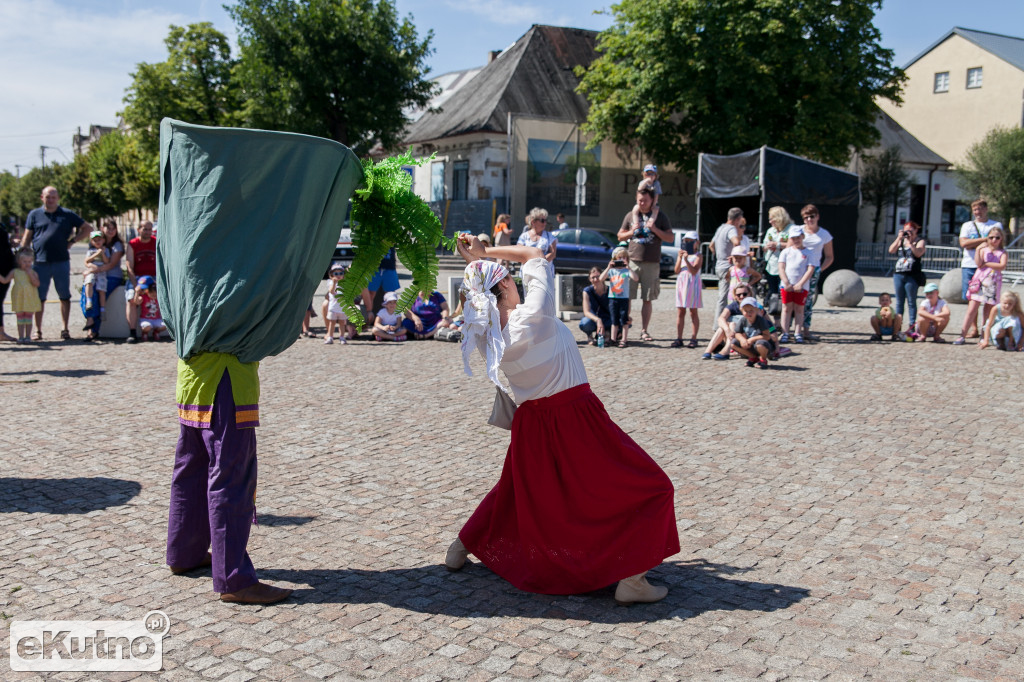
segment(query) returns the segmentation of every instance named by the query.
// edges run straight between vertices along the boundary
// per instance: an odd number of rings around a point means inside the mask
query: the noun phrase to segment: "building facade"
[[[968,149],[995,127],[1021,127],[1024,122],[1024,39],[957,27],[951,30],[904,67],[908,77],[900,107],[887,100],[878,100],[879,107],[928,147],[955,165],[963,163]]]

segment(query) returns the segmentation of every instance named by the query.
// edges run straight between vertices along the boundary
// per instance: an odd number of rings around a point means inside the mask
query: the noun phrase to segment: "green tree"
[[[862,195],[865,203],[874,207],[873,228],[873,241],[878,242],[881,237],[879,233],[880,220],[886,206],[900,204],[907,198],[911,185],[911,175],[901,166],[901,155],[898,147],[889,147],[876,156],[865,156],[862,170],[860,174]]]
[[[89,173],[89,159],[87,155],[79,155],[63,168],[61,185],[57,189],[62,192],[62,204],[92,221],[107,216],[115,215],[119,212],[94,185]]]
[[[877,138],[875,97],[883,97],[899,103],[904,71],[892,65],[893,51],[879,47],[880,35],[872,20],[881,0],[838,2],[831,0],[624,0],[611,7],[615,23],[598,37],[599,57],[586,69],[576,69],[582,77],[579,89],[591,103],[585,130],[594,135],[592,145],[605,138],[621,146],[639,146],[658,162],[694,169],[698,152],[733,153],[766,145],[840,166],[848,160],[851,148],[868,148]]]
[[[432,31],[421,42],[409,18],[400,21],[392,0],[242,0],[228,10],[239,27],[240,59],[238,74],[245,96],[245,123],[253,127],[292,131],[333,139],[364,155],[376,139],[389,151],[400,145],[407,120],[402,110],[410,106],[426,106],[435,88],[424,77]]]
[[[159,125],[162,118],[169,117],[195,124],[218,126],[238,125],[240,118],[239,92],[232,75],[236,62],[232,59],[229,40],[207,21],[183,27],[172,25],[165,42],[168,52],[167,60],[155,64],[139,63],[124,97],[125,108],[121,115],[128,129],[139,138],[142,151],[156,155],[159,147]]]
[[[995,214],[1017,221],[1024,213],[1024,128],[996,128],[989,132],[981,142],[975,144],[968,150],[965,164],[957,170],[958,185],[971,197],[985,196]]]

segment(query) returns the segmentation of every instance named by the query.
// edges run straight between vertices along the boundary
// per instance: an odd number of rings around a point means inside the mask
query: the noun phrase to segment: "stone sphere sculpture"
[[[944,273],[939,283],[939,291],[940,297],[948,303],[966,303],[961,296],[962,278],[961,269],[957,268]]]
[[[829,304],[833,306],[844,307],[857,307],[864,295],[865,291],[863,280],[854,270],[842,269],[830,273],[823,284],[822,292]]]

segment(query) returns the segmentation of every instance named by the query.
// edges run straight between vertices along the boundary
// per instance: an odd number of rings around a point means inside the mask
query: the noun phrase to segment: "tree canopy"
[[[376,139],[389,151],[400,145],[406,120],[403,108],[427,105],[434,86],[425,78],[432,31],[421,42],[409,17],[399,21],[394,3],[389,0],[302,0],[241,0],[228,10],[238,26],[240,47],[239,82],[245,93],[244,118],[247,126],[292,131],[334,139],[364,155]]]
[[[967,152],[966,163],[957,170],[958,184],[969,197],[985,197],[995,214],[1008,218],[1019,218],[1024,216],[1024,128],[996,128],[988,133],[983,140],[972,146]]]
[[[837,2],[830,0],[623,0],[612,7],[615,24],[598,36],[599,57],[584,71],[579,89],[591,103],[585,130],[600,140],[607,139],[621,146],[639,146],[655,161],[694,169],[698,152],[729,154],[766,145],[828,163],[844,165],[852,148],[863,149],[877,141],[875,96],[899,102],[904,72],[892,64],[893,52],[880,46],[880,34],[872,21],[881,1]]]
[[[207,21],[183,27],[172,25],[165,41],[168,51],[168,60],[154,64],[140,63],[132,75],[133,80],[125,95],[125,109],[121,114],[128,129],[137,136],[144,152],[157,153],[159,145],[159,125],[162,118],[169,117],[201,125],[228,126],[239,124],[241,103],[238,88],[232,74],[236,62],[232,59],[229,40]]]

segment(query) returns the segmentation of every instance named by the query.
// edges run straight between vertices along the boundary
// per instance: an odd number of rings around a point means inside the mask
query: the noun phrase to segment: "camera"
[[[625,266],[625,261],[616,259],[618,260],[612,260],[612,264],[615,268],[616,267],[620,268]]]

